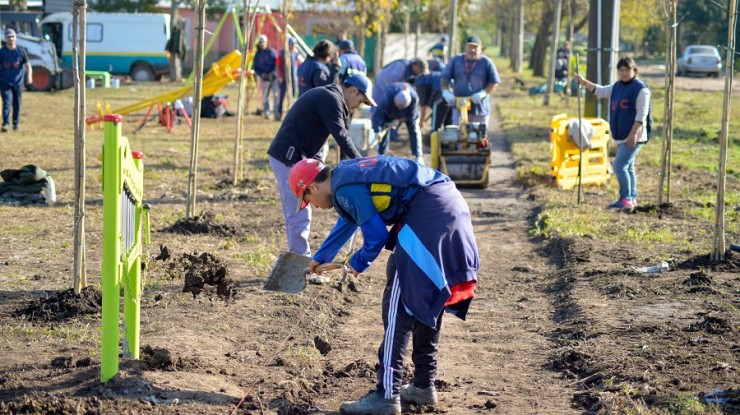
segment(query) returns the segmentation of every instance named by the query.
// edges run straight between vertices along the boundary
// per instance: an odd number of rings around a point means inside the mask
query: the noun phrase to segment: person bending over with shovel
[[[363,74],[352,74],[343,83],[314,88],[303,94],[289,110],[267,152],[270,165],[277,181],[285,220],[289,252],[310,257],[311,252],[308,242],[311,218],[310,208],[299,212],[295,211],[296,198],[288,183],[288,177],[291,167],[304,158],[325,158],[322,149],[330,133],[344,154],[351,158],[361,157],[350,136],[349,128],[351,113],[363,103],[373,107],[377,104],[368,95],[369,81]]]
[[[364,244],[346,263],[355,277],[369,267],[384,246],[393,252],[389,258],[386,270],[387,279],[382,302],[384,334],[378,353],[379,362],[376,388],[358,400],[341,403],[340,412],[346,414],[401,414],[400,400],[435,406],[437,399],[434,383],[437,367],[437,355],[443,312],[447,311],[464,320],[475,293],[479,255],[473,232],[468,205],[449,177],[408,159],[380,156],[342,161],[332,170],[316,159],[304,159],[290,170],[289,181],[292,191],[298,199],[298,211],[309,205],[324,209],[334,208],[339,214],[338,221],[310,262],[310,271],[319,272],[318,265],[332,261],[357,228],[361,228]],[[413,335],[412,361],[415,367],[412,383],[402,386],[404,357],[409,339]]]

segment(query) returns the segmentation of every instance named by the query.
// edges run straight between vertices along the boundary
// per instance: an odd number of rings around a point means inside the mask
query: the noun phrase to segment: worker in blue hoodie
[[[302,209],[310,204],[318,208],[336,210],[340,218],[310,262],[310,272],[321,273],[320,265],[333,260],[358,228],[362,231],[363,245],[346,262],[355,277],[366,270],[384,247],[392,252],[386,266],[386,284],[382,301],[382,318],[385,330],[378,352],[376,388],[358,400],[341,403],[340,410],[343,414],[395,415],[401,413],[400,399],[422,405],[437,405],[435,379],[438,366],[437,355],[444,311],[464,320],[475,294],[479,256],[467,203],[448,176],[407,159],[380,156],[341,161],[333,170],[316,159],[303,159],[290,170],[289,184],[298,201],[297,208]],[[412,336],[414,372],[410,383],[403,385],[404,373],[403,363],[409,341]]]
[[[390,132],[397,129],[401,122],[405,123],[409,136],[409,142],[413,156],[418,163],[423,164],[422,140],[419,122],[420,122],[419,99],[417,93],[411,85],[405,82],[397,82],[387,87],[382,96],[378,97],[377,106],[372,114],[372,129],[377,134],[384,130],[388,130],[378,142],[378,155],[384,155],[388,148]]]
[[[356,50],[352,40],[347,39],[339,42],[338,46],[341,54],[339,60],[340,60],[339,79],[341,83],[347,76],[357,73],[367,74],[367,68],[366,63]]]
[[[276,50],[268,47],[268,38],[263,34],[258,36],[257,47],[253,60],[253,69],[255,76],[260,82],[260,89],[262,97],[262,106],[261,111],[265,118],[269,119],[273,113],[270,107],[270,99],[272,97],[273,109],[278,108],[279,98],[279,83],[277,69],[277,60],[278,56]]]

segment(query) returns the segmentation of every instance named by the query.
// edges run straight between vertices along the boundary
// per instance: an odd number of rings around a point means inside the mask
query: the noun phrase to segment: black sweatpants
[[[388,399],[398,395],[404,374],[403,369],[403,363],[409,339],[413,336],[412,343],[412,361],[415,365],[413,380],[414,385],[420,388],[425,388],[434,384],[437,371],[437,353],[442,323],[443,310],[437,320],[437,327],[433,328],[420,322],[407,312],[400,298],[400,286],[398,282],[395,254],[391,254],[388,260],[386,272],[387,280],[382,301],[382,314],[385,332],[378,353],[379,362],[377,390],[378,394]]]

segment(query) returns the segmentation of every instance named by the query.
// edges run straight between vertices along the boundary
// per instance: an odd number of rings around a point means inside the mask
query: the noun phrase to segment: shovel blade
[[[279,256],[271,271],[263,288],[265,290],[292,293],[300,293],[305,289],[307,284],[305,275],[305,271],[310,265],[311,258],[301,255],[285,251],[283,251]]]

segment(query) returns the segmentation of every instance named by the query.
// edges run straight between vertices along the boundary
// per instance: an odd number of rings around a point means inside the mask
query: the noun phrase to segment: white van
[[[166,14],[87,13],[86,71],[105,71],[119,75],[130,75],[134,81],[151,81],[159,78],[170,70],[165,47],[170,35],[170,16]],[[42,19],[41,26],[44,37],[55,44],[61,67],[72,68],[72,13],[59,12],[50,14]]]

